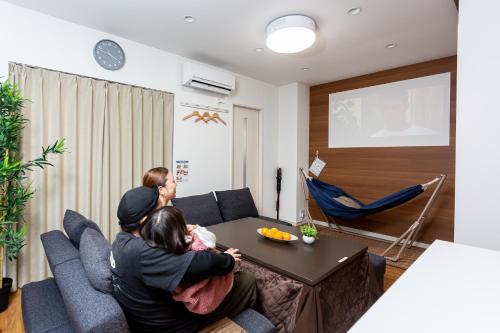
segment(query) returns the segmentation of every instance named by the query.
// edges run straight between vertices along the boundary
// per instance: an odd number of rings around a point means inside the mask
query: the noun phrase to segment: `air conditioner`
[[[183,64],[182,79],[182,83],[184,86],[206,90],[212,91],[220,94],[229,95],[235,88],[235,76],[225,72],[215,70],[209,67],[188,62]]]

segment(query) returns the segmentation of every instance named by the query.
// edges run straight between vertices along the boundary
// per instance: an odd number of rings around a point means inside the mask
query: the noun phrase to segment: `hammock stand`
[[[382,208],[375,211],[362,212],[362,206],[358,216],[368,215],[383,210],[391,208],[410,200],[422,193],[431,186],[437,184],[432,194],[418,217],[410,226],[407,230],[403,233],[385,249],[381,255],[394,262],[398,261],[405,248],[410,248],[415,245],[417,236],[423,224],[425,219],[428,215],[431,207],[438,195],[446,178],[446,174],[441,174],[430,182],[398,192],[397,194],[406,191],[413,191],[413,193],[408,195],[404,200],[396,203],[386,208]],[[327,214],[316,198],[315,198],[319,208],[326,219],[328,226],[334,230],[339,232],[363,237],[371,239],[387,241],[377,237],[369,236],[346,230],[340,227],[333,217]],[[310,186],[308,182],[314,179],[305,173],[303,168],[299,168],[303,180],[302,185],[306,202],[306,218],[312,223],[312,218],[309,209],[309,194],[304,185]],[[395,256],[389,257],[386,256],[389,251],[397,245],[402,245],[399,251]],[[354,213],[356,208],[349,208]],[[355,201],[361,204],[357,199],[351,198]],[[364,205],[368,207],[373,204]],[[381,202],[384,199],[373,203]],[[395,195],[393,194],[387,198]]]

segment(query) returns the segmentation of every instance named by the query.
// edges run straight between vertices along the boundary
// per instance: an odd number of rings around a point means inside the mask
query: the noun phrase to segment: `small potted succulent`
[[[313,223],[307,222],[309,223],[300,226],[300,231],[302,234],[302,238],[304,243],[308,244],[312,244],[314,243],[316,238],[317,238],[317,232],[318,232],[316,227]]]

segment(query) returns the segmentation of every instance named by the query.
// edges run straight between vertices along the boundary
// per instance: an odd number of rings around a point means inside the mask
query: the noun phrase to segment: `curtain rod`
[[[79,77],[91,79],[110,83],[114,84],[127,85],[132,87],[160,92],[172,95],[174,95],[173,93],[157,89],[150,88],[131,84],[115,81],[114,81],[83,75],[67,72],[36,66],[30,65],[11,61],[10,60],[9,64],[24,66],[34,69],[41,69],[64,74],[71,75],[79,76]]]

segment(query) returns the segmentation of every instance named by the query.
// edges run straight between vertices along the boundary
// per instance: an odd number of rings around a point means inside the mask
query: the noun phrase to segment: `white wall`
[[[298,171],[299,167],[303,167],[307,168],[308,161],[309,137],[309,87],[300,83],[293,83],[291,84],[279,87],[279,133],[278,144],[279,156],[278,163],[282,170],[282,187],[280,205],[280,219],[294,223],[300,221],[300,210],[304,208],[304,199],[300,182],[301,180]]]
[[[205,125],[191,126],[179,119],[187,112],[178,105],[182,101],[207,104],[215,106],[217,95],[197,92],[189,88],[180,86],[181,64],[188,59],[125,39],[35,12],[0,1],[0,42],[2,46],[0,52],[0,77],[8,78],[8,61],[15,62],[92,77],[167,91],[175,94],[174,159],[186,159],[191,161],[191,171],[190,182],[179,186],[178,191],[179,196],[205,193],[211,190],[229,189],[230,184],[232,128],[232,114],[225,115],[229,121],[226,129],[219,124],[217,130],[199,129]],[[263,110],[263,119],[263,198],[260,213],[269,216],[274,215],[275,193],[274,171],[277,166],[277,134],[275,130],[278,122],[277,105],[278,90],[275,86],[237,74],[237,90],[226,102],[231,108],[233,103],[254,107]],[[93,56],[93,48],[96,42],[105,38],[110,38],[120,43],[126,54],[126,63],[122,69],[115,72],[104,70],[95,63]],[[204,150],[193,149],[194,146],[207,146]],[[210,157],[200,153],[210,151]]]
[[[461,1],[459,13],[457,83],[456,166],[455,225],[455,242],[493,249],[500,250],[500,215],[498,211],[500,180],[500,105],[498,77],[500,77],[500,22],[498,18],[500,3],[496,0],[483,0],[480,7],[475,1]]]
[[[297,95],[298,97],[298,106],[297,129],[297,164],[295,165],[295,169],[303,168],[307,171],[309,167],[309,114],[310,110],[309,108],[310,102],[309,104],[310,93],[309,86],[299,83]],[[302,186],[302,179],[299,173],[297,173],[297,210],[299,215],[300,210],[305,208],[305,199]]]

